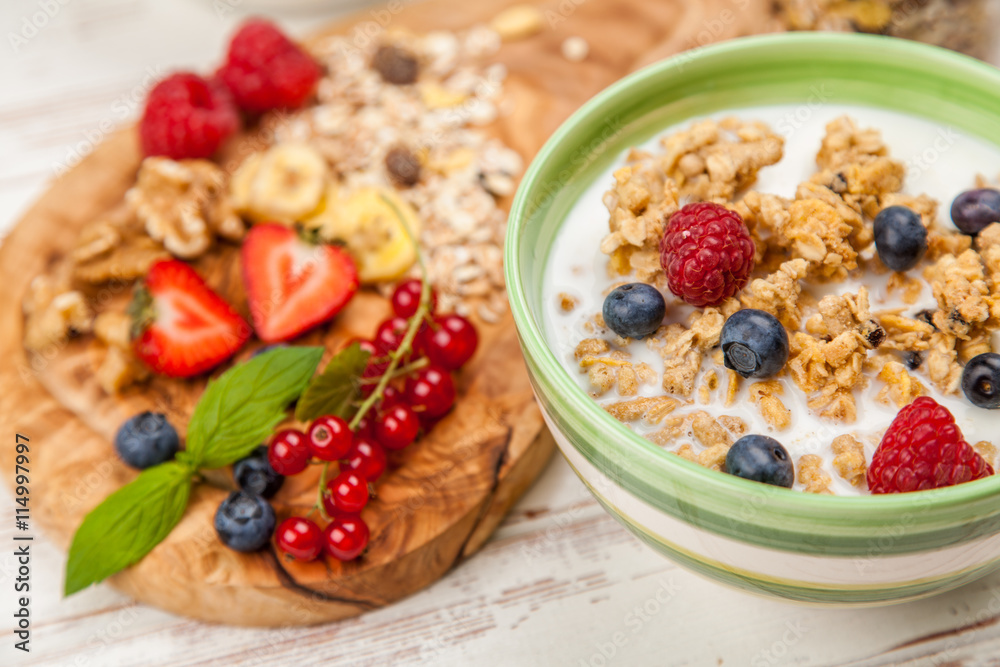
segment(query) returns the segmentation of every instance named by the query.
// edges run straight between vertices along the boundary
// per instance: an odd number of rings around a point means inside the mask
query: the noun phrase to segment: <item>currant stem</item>
[[[314,510],[318,510],[321,516],[326,520],[330,520],[331,518],[327,513],[323,502],[323,498],[326,488],[327,482],[327,478],[330,462],[325,462],[321,470],[320,478],[318,488],[318,494],[317,501],[310,513]]]
[[[430,362],[426,357],[422,357],[422,358],[400,367],[394,372],[392,379],[394,379],[408,375],[415,371],[429,366]],[[361,385],[368,385],[377,383],[379,381],[374,378],[361,379]]]
[[[389,353],[390,362],[373,391],[361,405],[348,425],[352,433],[375,404],[383,398],[385,390],[391,380],[396,376],[397,370],[403,371],[422,362],[427,363],[426,358],[400,367],[400,362],[413,350],[412,346],[420,327],[430,315],[432,293],[428,278],[428,273],[424,257],[418,242],[409,227],[404,216],[393,201],[382,195],[381,200],[393,211],[414,248],[421,275],[421,290],[420,301],[417,310],[409,320],[406,332],[398,348]],[[316,507],[325,519],[330,519],[325,510],[323,499],[326,488],[329,461],[322,466]]]

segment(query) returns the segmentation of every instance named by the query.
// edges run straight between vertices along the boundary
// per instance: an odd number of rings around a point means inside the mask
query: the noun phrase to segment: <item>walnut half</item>
[[[126,198],[144,224],[147,232],[152,239],[162,242],[165,248],[175,256],[186,259],[196,258],[209,249],[215,235],[231,240],[240,240],[245,232],[243,223],[233,210],[226,195],[224,171],[206,160],[191,160],[175,161],[160,157],[152,157],[144,160],[138,174],[136,185],[128,191]]]
[[[93,314],[82,292],[68,289],[65,283],[46,276],[38,276],[30,285],[23,303],[23,309],[26,316],[24,342],[26,348],[39,353],[52,345],[60,343],[75,335],[89,332],[92,328]]]

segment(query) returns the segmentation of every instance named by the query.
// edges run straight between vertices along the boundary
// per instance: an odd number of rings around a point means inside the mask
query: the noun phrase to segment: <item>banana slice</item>
[[[343,242],[357,262],[360,280],[365,283],[393,280],[404,274],[416,262],[416,252],[411,239],[419,236],[421,224],[414,209],[391,189],[371,187],[358,190],[346,199],[340,199],[338,194],[329,192],[318,212],[303,222],[306,227],[319,229],[320,237],[329,242]]]
[[[263,153],[253,153],[243,161],[230,178],[229,187],[229,199],[234,210],[241,214],[247,215],[251,206],[252,197],[251,197],[253,181],[259,170],[260,163],[263,157]]]
[[[275,145],[262,153],[252,155],[240,166],[231,179],[230,195],[236,209],[241,213],[256,221],[276,221],[288,225],[307,217],[315,211],[323,199],[329,180],[329,171],[324,157],[315,149],[305,144],[288,143]]]
[[[343,224],[340,219],[345,202],[341,195],[339,183],[333,182],[328,185],[318,206],[306,217],[301,220],[302,226],[307,230],[315,230],[323,240],[330,241],[336,240],[343,242],[350,235],[342,228]]]

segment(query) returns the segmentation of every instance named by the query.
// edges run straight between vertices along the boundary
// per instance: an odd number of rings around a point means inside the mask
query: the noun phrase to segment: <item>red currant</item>
[[[454,404],[456,396],[454,381],[450,373],[442,368],[432,366],[422,370],[415,376],[407,379],[404,392],[405,399],[413,408],[417,412],[432,418],[440,417],[448,412]]]
[[[327,553],[332,557],[341,561],[347,561],[355,559],[364,551],[368,544],[370,536],[368,525],[358,516],[354,515],[337,515],[324,531],[324,545]]]
[[[403,395],[401,391],[394,386],[388,384],[383,392],[381,401],[379,403],[379,408],[381,412],[395,406],[404,402]]]
[[[310,451],[315,458],[325,461],[335,461],[344,457],[351,447],[353,436],[346,421],[336,416],[322,416],[313,421],[308,431],[308,442]]]
[[[410,279],[399,284],[394,291],[391,300],[393,310],[396,316],[406,318],[410,318],[417,312],[420,302],[421,293],[423,285],[422,281],[417,279]],[[433,289],[431,291],[431,299],[430,312],[433,313],[436,306],[436,295]]]
[[[332,515],[338,513],[358,513],[365,507],[369,499],[368,483],[366,479],[353,471],[346,470],[327,482],[327,491],[322,498],[328,513]]]
[[[463,317],[453,314],[434,318],[434,323],[424,335],[421,346],[423,351],[432,363],[450,371],[456,370],[470,360],[474,353],[478,344],[478,335],[473,325]]]
[[[322,531],[313,521],[300,517],[291,517],[281,523],[276,532],[278,546],[284,552],[297,560],[308,561],[315,560],[322,552],[323,536]]]
[[[385,451],[381,446],[368,437],[356,437],[346,460],[342,465],[343,469],[350,470],[360,475],[370,482],[376,481],[385,471],[387,464],[387,459]]]
[[[419,429],[419,421],[416,415],[410,407],[404,404],[400,404],[392,407],[379,415],[375,422],[375,438],[385,449],[396,450],[403,449],[415,440]]]
[[[383,355],[397,350],[400,346],[404,338],[409,325],[408,319],[401,317],[393,317],[381,323],[377,331],[373,342]]]
[[[300,431],[293,429],[287,429],[278,432],[271,441],[268,452],[268,459],[274,471],[282,475],[295,475],[306,469],[310,457],[310,453],[306,435]]]
[[[360,419],[355,429],[355,433],[354,438],[374,438],[374,424],[372,419],[367,415]]]

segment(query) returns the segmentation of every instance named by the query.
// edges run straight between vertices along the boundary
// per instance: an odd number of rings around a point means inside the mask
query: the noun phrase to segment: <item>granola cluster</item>
[[[598,397],[615,388],[620,396],[635,396],[638,392],[641,384],[655,384],[657,377],[656,372],[647,364],[643,362],[634,365],[631,360],[631,354],[623,349],[629,342],[625,339],[617,339],[614,348],[607,340],[596,338],[582,340],[576,347],[575,354],[581,368],[587,372],[593,396]]]
[[[984,229],[974,241],[937,223],[938,203],[928,196],[904,194],[904,163],[892,157],[878,130],[860,127],[846,115],[829,123],[816,156],[816,171],[799,184],[792,199],[750,189],[760,169],[781,160],[784,142],[764,125],[731,119],[701,121],[661,140],[662,154],[632,150],[603,200],[609,212],[609,231],[599,249],[608,256],[609,275],[616,280],[640,280],[664,288],[658,245],[669,216],[688,201],[711,200],[738,211],[746,223],[756,246],[757,269],[744,291],[716,308],[694,309],[677,303],[668,311],[675,314],[643,343],[663,361],[658,369],[631,357],[630,342],[608,330],[599,314],[587,321],[588,336],[576,346],[575,360],[609,413],[675,454],[711,468],[721,468],[730,445],[748,429],[745,420],[736,416],[713,417],[693,405],[718,403],[737,411],[755,410],[771,432],[782,432],[794,425],[794,405],[802,405],[833,427],[857,422],[859,394],[871,385],[877,402],[900,409],[933,388],[948,395],[958,392],[963,363],[989,349],[1000,324],[1000,222]],[[724,321],[741,308],[759,309],[774,315],[789,333],[790,357],[778,378],[748,381],[726,368],[719,342]],[[884,208],[899,205],[913,209],[928,229],[928,252],[922,270],[895,274],[880,263],[875,252],[871,220]],[[805,452],[796,462],[797,482],[807,492],[833,494],[833,473],[854,487],[863,486],[867,469],[865,446],[856,434],[846,433],[833,438],[826,450]],[[885,277],[885,290],[907,306],[873,312],[873,294],[857,281],[866,271]],[[577,304],[560,295],[562,312],[571,312]],[[935,306],[914,313],[916,303],[926,303],[932,294]]]
[[[665,422],[663,427],[648,436],[653,442],[665,447],[673,446],[676,454],[686,459],[716,470],[722,470],[726,455],[734,442],[747,433],[748,428],[746,423],[738,417],[733,416],[713,417],[707,411],[700,410],[683,415],[672,417]],[[693,447],[696,443],[700,451],[696,453]]]

